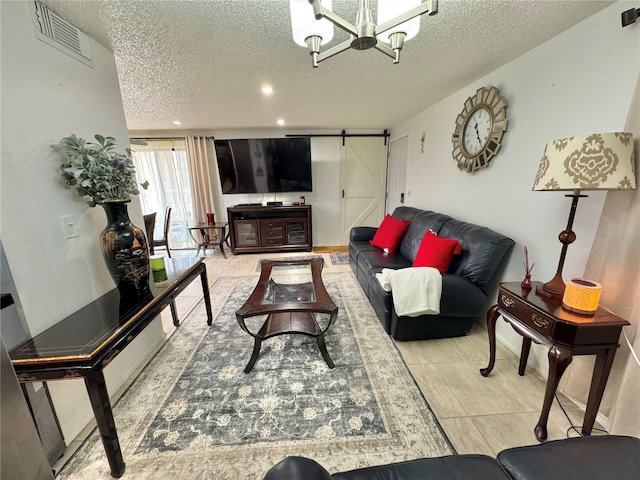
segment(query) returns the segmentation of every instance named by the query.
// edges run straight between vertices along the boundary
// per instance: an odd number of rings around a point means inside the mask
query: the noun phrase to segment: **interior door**
[[[344,145],[341,149],[341,186],[342,190],[341,213],[341,245],[348,245],[349,233],[354,226],[379,226],[384,216],[384,201],[387,165],[387,147],[384,137],[347,137]]]
[[[390,142],[389,151],[389,156],[387,174],[386,213],[391,214],[398,207],[404,204],[405,199],[406,177],[406,170],[408,151],[409,137],[406,135]]]

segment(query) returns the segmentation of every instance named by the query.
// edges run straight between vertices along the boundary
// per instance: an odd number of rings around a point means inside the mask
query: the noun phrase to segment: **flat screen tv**
[[[223,194],[273,193],[288,192],[312,192],[311,150],[309,137],[288,137],[286,138],[269,138],[218,140],[214,140],[219,173]]]

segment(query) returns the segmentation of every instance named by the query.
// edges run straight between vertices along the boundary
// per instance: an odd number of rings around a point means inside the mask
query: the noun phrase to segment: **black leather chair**
[[[154,213],[147,214],[143,216],[145,225],[145,230],[150,253],[152,255],[154,254],[153,237],[154,230],[155,226],[156,217],[157,213],[153,212]]]
[[[498,453],[497,460],[514,480],[547,480],[551,479],[574,480],[635,480],[640,479],[640,439],[633,437],[608,435],[606,436],[592,436],[552,441],[536,445],[508,449]]]
[[[453,455],[435,458],[427,458],[392,464],[369,467],[331,474],[318,463],[311,459],[303,457],[287,457],[268,471],[263,480],[492,480],[640,480],[640,439],[627,436],[606,435],[608,436],[581,437],[552,441],[537,445],[512,448],[500,452],[496,459],[483,455]]]
[[[167,206],[165,213],[164,223],[163,236],[161,239],[152,239],[150,244],[154,247],[162,247],[166,248],[168,257],[171,258],[171,254],[169,246],[170,221],[172,208]]]
[[[422,459],[386,465],[358,469],[331,475],[318,463],[310,459],[302,457],[287,457],[271,469],[263,480],[432,480],[459,480],[463,479],[484,480],[512,480],[492,457],[481,455],[458,455],[443,457]]]

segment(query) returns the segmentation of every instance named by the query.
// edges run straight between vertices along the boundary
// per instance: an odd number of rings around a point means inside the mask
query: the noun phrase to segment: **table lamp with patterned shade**
[[[573,191],[566,197],[572,197],[572,203],[566,229],[560,233],[558,238],[563,245],[557,271],[553,279],[536,289],[537,294],[561,299],[565,290],[565,284],[562,278],[562,271],[568,246],[575,240],[576,236],[572,229],[576,209],[579,198],[588,196],[579,193],[583,190],[623,190],[636,188],[634,150],[632,133],[614,132],[567,138],[555,140],[547,145],[534,182],[533,190],[552,191],[556,190]]]

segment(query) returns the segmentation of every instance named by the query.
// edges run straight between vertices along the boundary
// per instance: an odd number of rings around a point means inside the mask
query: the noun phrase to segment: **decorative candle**
[[[150,256],[150,263],[152,271],[154,282],[160,282],[168,279],[165,268],[164,256],[159,254]]]
[[[155,255],[151,255],[150,258],[150,263],[152,270],[156,271],[163,270],[165,269],[164,256],[162,255],[157,254]]]
[[[562,302],[563,308],[577,313],[586,314],[592,314],[596,312],[601,294],[602,288],[600,284],[596,282],[582,278],[573,278],[566,284],[566,288],[563,297]]]

